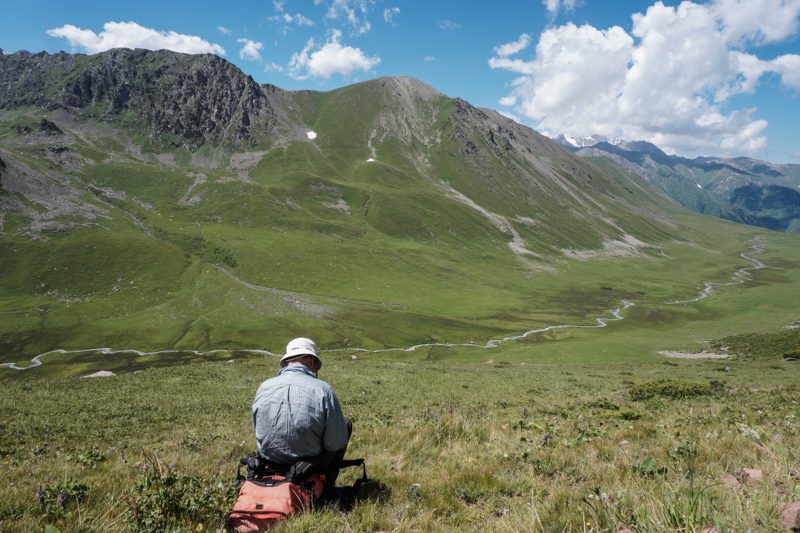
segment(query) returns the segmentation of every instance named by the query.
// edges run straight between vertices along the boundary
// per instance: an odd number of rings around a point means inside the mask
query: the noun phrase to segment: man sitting
[[[259,452],[273,467],[289,466],[301,460],[320,465],[326,470],[326,493],[332,496],[339,470],[339,461],[343,459],[352,430],[352,423],[343,414],[338,400],[330,385],[316,377],[322,363],[318,355],[315,343],[308,338],[297,338],[288,343],[285,354],[280,361],[280,370],[277,376],[262,383],[257,391],[252,406],[253,422]]]

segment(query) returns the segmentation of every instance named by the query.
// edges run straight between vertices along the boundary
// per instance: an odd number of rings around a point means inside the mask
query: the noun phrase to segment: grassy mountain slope
[[[10,354],[28,354],[59,347],[81,348],[101,345],[144,348],[276,347],[271,342],[312,328],[326,345],[403,345],[429,339],[483,337],[516,331],[521,325],[496,319],[497,315],[531,309],[530,279],[563,268],[566,253],[606,252],[619,247],[643,256],[656,253],[660,242],[673,238],[676,227],[660,209],[665,200],[632,175],[621,175],[579,160],[539,135],[500,116],[448,98],[414,79],[396,78],[374,80],[327,93],[295,92],[256,86],[216,57],[119,50],[91,57],[43,54],[3,56],[3,76],[17,81],[4,85],[0,139],[3,221],[3,279],[1,351]],[[226,96],[230,80],[244,88],[232,103]],[[200,130],[182,130],[183,119],[199,124]],[[171,98],[175,113],[166,113],[163,98]],[[248,128],[241,129],[245,112],[251,117]]]
[[[54,99],[51,106],[37,107],[37,83],[17,106],[18,85],[6,83],[0,120],[2,234],[0,238],[0,351],[9,362],[56,348],[212,349],[263,348],[279,351],[286,338],[311,332],[324,347],[399,347],[424,342],[478,342],[569,321],[587,323],[638,294],[665,300],[692,293],[700,279],[714,279],[742,265],[739,256],[755,233],[729,224],[689,218],[670,200],[638,176],[604,160],[589,161],[574,156],[542,136],[495,113],[446,96],[412,78],[383,78],[324,93],[253,86],[216,59],[158,52],[116,51],[87,58],[79,56],[4,56],[4,72],[18,73],[17,62],[31,62],[48,75],[43,94],[69,94],[75,80],[89,76],[98,102],[120,93],[113,80],[153,79],[173,92],[179,115],[206,105],[187,80],[200,75],[207,99],[228,103],[231,117],[257,104],[223,99],[225,80],[234,79],[255,92],[264,112],[261,122],[251,118],[253,143],[209,130],[198,148],[192,135],[173,145],[174,132],[147,113],[99,111],[95,102]],[[146,85],[136,82],[123,102],[153,102]],[[113,82],[101,83],[98,72],[106,72]]]

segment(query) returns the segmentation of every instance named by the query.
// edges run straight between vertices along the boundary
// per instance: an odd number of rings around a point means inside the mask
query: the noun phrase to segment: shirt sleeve
[[[325,427],[323,437],[323,446],[325,450],[332,451],[336,451],[346,448],[348,441],[348,433],[347,424],[337,397],[332,390],[328,390],[325,395],[324,399],[326,414]]]
[[[261,394],[262,388],[261,386],[257,391],[251,408],[252,414],[252,418],[253,428],[255,435],[258,449],[260,449],[263,440],[265,435],[265,431],[263,427],[263,423],[259,424],[258,416],[259,408],[259,402]]]

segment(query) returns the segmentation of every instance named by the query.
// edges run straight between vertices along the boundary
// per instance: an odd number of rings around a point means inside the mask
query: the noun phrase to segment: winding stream
[[[756,270],[767,268],[764,263],[748,254],[762,254],[765,250],[765,240],[760,236],[754,237],[750,252],[742,253],[739,256],[753,263],[755,266],[742,268],[736,271],[729,282],[719,282],[703,281],[703,288],[696,298],[685,300],[663,302],[667,305],[685,304],[698,302],[710,296],[715,286],[728,286],[742,284],[751,276],[750,272]]]
[[[624,319],[622,312],[635,305],[633,301],[623,300],[620,306],[608,311],[609,316],[595,318],[595,324],[562,324],[533,329],[517,334],[489,340],[485,343],[447,343],[443,342],[423,343],[405,347],[376,349],[356,348],[348,348],[320,350],[321,353],[345,352],[374,353],[399,352],[412,352],[422,348],[433,347],[456,347],[490,349],[507,342],[521,339],[535,334],[566,329],[594,329],[607,327],[609,322],[620,321]],[[213,350],[204,352],[196,350],[163,350],[150,352],[131,349],[115,349],[105,347],[92,349],[72,350],[56,349],[38,355],[32,358],[28,366],[20,366],[15,363],[1,363],[0,367],[21,371],[42,366],[42,357],[53,354],[99,353],[104,355],[121,354],[133,354],[140,356],[179,353],[201,356],[234,351],[262,355],[280,355],[267,350],[255,349],[245,349]],[[750,277],[752,271],[767,268],[765,264],[750,255],[763,253],[765,249],[765,240],[760,236],[754,238],[749,252],[741,253],[740,257],[753,263],[752,267],[741,268],[734,273],[730,281],[726,282],[703,281],[703,288],[695,299],[663,302],[667,305],[695,303],[707,298],[712,294],[714,287],[742,284]]]

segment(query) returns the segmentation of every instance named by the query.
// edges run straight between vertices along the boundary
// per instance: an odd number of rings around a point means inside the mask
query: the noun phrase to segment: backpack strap
[[[362,457],[357,459],[343,459],[339,461],[339,468],[346,468],[358,466],[362,466],[362,477],[356,481],[353,485],[353,490],[357,493],[363,483],[369,480],[367,475],[365,461]]]
[[[245,480],[252,481],[256,479],[271,476],[285,476],[290,469],[289,466],[282,466],[270,464],[256,452],[252,452],[241,458],[237,470],[236,482],[240,484]],[[247,470],[246,476],[241,474],[243,465]]]
[[[291,465],[286,474],[287,480],[298,485],[300,485],[307,480],[310,475],[321,472],[324,470],[322,466],[316,463],[301,460]]]

